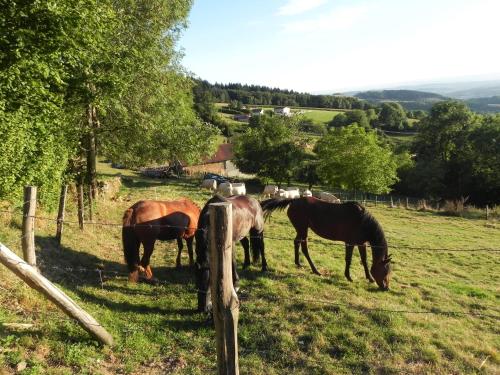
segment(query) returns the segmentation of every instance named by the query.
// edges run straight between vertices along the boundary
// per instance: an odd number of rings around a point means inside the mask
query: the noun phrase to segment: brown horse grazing
[[[199,220],[198,229],[196,232],[196,257],[195,270],[196,284],[198,291],[198,311],[210,311],[211,307],[210,291],[209,286],[210,281],[209,268],[210,270],[209,261],[210,258],[208,240],[210,223],[209,222],[209,208],[210,203],[227,202],[232,203],[233,232],[233,256],[232,265],[234,286],[237,288],[239,278],[236,270],[236,264],[234,247],[235,241],[240,241],[244,248],[245,252],[245,259],[244,268],[250,264],[249,255],[249,244],[252,251],[254,261],[258,261],[259,255],[262,256],[262,271],[267,271],[267,265],[264,252],[264,241],[263,237],[264,221],[262,209],[258,201],[252,197],[246,196],[233,196],[226,198],[219,195],[215,195],[206,203],[201,212]],[[247,237],[250,233],[250,244]]]
[[[178,248],[178,253],[175,266],[180,267],[181,263],[181,253],[183,246],[182,239],[186,239],[190,265],[193,266],[193,241],[198,222],[200,210],[198,206],[188,199],[184,198],[173,201],[157,201],[147,200],[138,202],[125,211],[123,218],[122,237],[125,258],[129,271],[129,281],[137,282],[139,278],[139,272],[144,272],[146,280],[153,281],[153,275],[150,265],[150,260],[156,240],[177,240]],[[142,242],[144,250],[143,258],[139,261],[139,249]]]
[[[387,244],[384,233],[380,225],[373,216],[366,211],[364,207],[355,202],[347,202],[342,204],[326,202],[312,197],[305,197],[298,199],[270,199],[260,203],[267,217],[276,209],[283,209],[289,206],[287,214],[297,233],[294,243],[295,251],[295,262],[299,267],[299,244],[314,274],[320,274],[314,265],[308,253],[307,236],[309,227],[319,236],[326,239],[343,241],[346,245],[346,256],[345,275],[348,280],[352,281],[349,270],[352,258],[354,246],[358,246],[367,279],[373,282],[372,275],[381,290],[389,290],[390,260]],[[368,270],[366,259],[366,245],[367,241],[372,247],[372,257],[371,276]]]

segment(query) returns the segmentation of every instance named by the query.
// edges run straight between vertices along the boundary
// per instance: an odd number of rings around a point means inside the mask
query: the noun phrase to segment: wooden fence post
[[[390,207],[392,208],[396,207],[394,205],[392,194],[390,197]]]
[[[486,205],[486,220],[489,220],[489,207],[490,206]]]
[[[26,186],[24,189],[23,218],[22,233],[22,247],[24,260],[30,265],[36,268],[35,239],[34,227],[36,210],[37,186]]]
[[[407,196],[406,199],[406,209],[409,209],[409,200]]]
[[[74,319],[87,331],[96,337],[102,344],[113,345],[113,338],[94,318],[81,308],[70,298],[63,292],[55,286],[47,279],[41,275],[31,266],[2,244],[0,242],[0,263],[7,267],[30,286],[43,294],[65,312],[69,316]]]
[[[78,207],[78,220],[80,229],[83,230],[84,228],[84,212],[83,191],[83,184],[79,183],[77,186]]]
[[[66,198],[68,186],[64,184],[61,188],[61,192],[60,196],[58,212],[57,218],[57,222],[56,239],[58,244],[60,245],[61,243],[63,228],[63,226],[65,211]]]
[[[239,375],[238,357],[237,329],[239,314],[239,301],[233,285],[232,272],[233,241],[232,236],[232,207],[228,202],[209,204],[210,230],[210,272],[213,315],[216,332],[217,355],[218,375]]]
[[[377,205],[378,201],[378,197],[376,194],[375,196],[375,208]]]

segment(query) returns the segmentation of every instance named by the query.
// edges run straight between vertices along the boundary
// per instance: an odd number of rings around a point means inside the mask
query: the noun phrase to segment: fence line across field
[[[461,248],[430,248],[406,245],[388,245],[388,248],[402,250],[425,251],[460,252],[500,252],[500,248],[471,248],[467,249]],[[133,227],[162,228],[173,228],[189,230],[189,229],[193,229],[197,231],[207,231],[204,229],[200,229],[193,227],[178,226],[163,224],[134,224]],[[98,222],[92,221],[94,222],[86,222],[87,225],[110,227],[123,227],[123,224],[119,223],[114,223]],[[265,235],[265,239],[284,241],[294,241],[294,237],[278,237]],[[53,218],[42,216],[38,216],[27,216],[34,219],[57,223],[60,221]],[[313,243],[330,244],[332,243],[315,238],[309,238],[307,241]],[[79,225],[79,221],[63,220],[64,224],[75,225]],[[365,246],[370,248],[381,247],[367,244]],[[247,236],[249,238],[259,238],[261,237]],[[355,244],[347,244],[345,245],[358,246]],[[306,240],[297,240],[304,243]],[[9,211],[0,211],[1,212],[7,212],[12,213]]]

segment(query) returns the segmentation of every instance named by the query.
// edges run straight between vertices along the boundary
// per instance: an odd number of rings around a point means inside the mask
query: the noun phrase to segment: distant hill
[[[380,90],[376,91],[371,91],[359,92],[354,96],[360,99],[375,103],[379,103],[389,101],[399,102],[405,109],[410,110],[422,109],[427,110],[431,108],[433,104],[440,101],[447,100],[447,97],[435,93],[413,90]]]
[[[462,99],[483,98],[495,96],[500,96],[500,80],[496,79],[491,80],[479,81],[451,82],[435,83],[412,85],[399,86],[398,89],[423,91],[435,93],[457,99]]]
[[[500,112],[500,94],[499,96],[495,96],[483,98],[478,98],[470,99],[465,101],[468,106],[474,111],[479,112]]]

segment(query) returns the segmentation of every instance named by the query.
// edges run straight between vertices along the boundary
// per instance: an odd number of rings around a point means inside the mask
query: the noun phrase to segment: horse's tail
[[[271,199],[265,200],[261,202],[260,203],[263,210],[265,219],[268,219],[275,210],[282,210],[289,206],[290,203],[295,200],[293,198],[287,199],[279,199],[273,198]]]
[[[123,250],[124,252],[124,257],[130,272],[134,271],[139,263],[139,248],[140,242],[138,238],[132,225],[132,219],[134,211],[131,207],[125,211],[123,218],[122,235]]]

